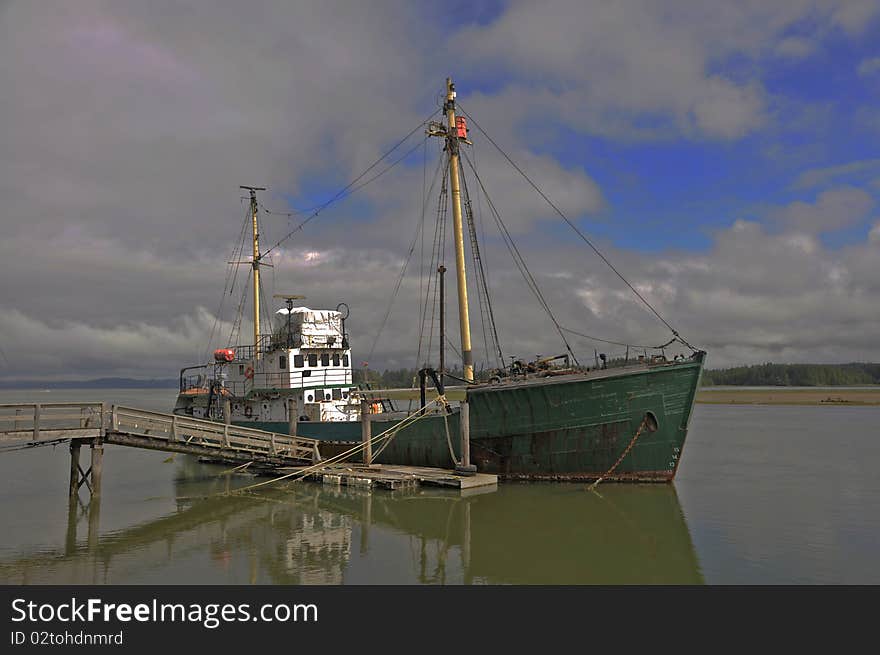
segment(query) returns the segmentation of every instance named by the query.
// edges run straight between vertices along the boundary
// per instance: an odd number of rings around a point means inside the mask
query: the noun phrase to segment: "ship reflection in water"
[[[579,484],[509,484],[471,495],[435,490],[401,492],[369,491],[299,482],[284,489],[228,496],[217,495],[232,487],[252,483],[253,478],[217,476],[222,469],[184,458],[177,462],[178,511],[158,519],[112,533],[80,539],[71,525],[66,549],[7,557],[0,561],[0,579],[6,583],[339,584],[480,584],[701,584],[704,580],[673,485],[602,485],[595,494]]]

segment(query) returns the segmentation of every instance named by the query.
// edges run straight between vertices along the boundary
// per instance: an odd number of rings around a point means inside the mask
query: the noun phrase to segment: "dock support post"
[[[41,408],[41,404],[37,403],[34,406],[34,416],[33,441],[39,441],[40,437]]]
[[[88,506],[88,516],[87,547],[90,551],[94,551],[98,545],[100,532],[100,521],[101,497],[93,495]]]
[[[469,419],[469,407],[466,398],[460,402],[460,422],[461,444],[461,463],[455,467],[455,472],[461,475],[470,476],[475,475],[477,471],[476,466],[471,465],[470,460],[470,442]]]
[[[70,465],[69,498],[72,503],[75,499],[79,490],[80,453],[81,445],[78,440],[71,440],[70,447],[71,460]]]
[[[103,460],[103,444],[97,439],[91,446],[91,493],[93,501],[98,500],[101,495]]]
[[[231,424],[231,402],[229,398],[225,397],[223,401],[223,409],[224,421],[226,425]]]
[[[297,401],[293,396],[288,399],[288,417],[289,421],[288,432],[289,436],[296,436],[297,432]]]
[[[79,504],[76,497],[70,495],[68,510],[67,527],[65,539],[65,555],[70,556],[75,552],[76,546],[77,529],[79,509]]]
[[[366,398],[361,400],[361,408],[362,442],[364,443],[363,456],[363,463],[369,466],[372,462],[371,439],[371,427],[370,404]]]
[[[471,518],[470,501],[464,500],[464,520],[462,544],[461,551],[463,578],[465,584],[473,584],[473,577],[471,574]]]
[[[363,497],[363,517],[361,525],[360,553],[363,555],[367,553],[369,549],[369,532],[372,519],[371,513],[372,507],[372,493],[367,492]]]

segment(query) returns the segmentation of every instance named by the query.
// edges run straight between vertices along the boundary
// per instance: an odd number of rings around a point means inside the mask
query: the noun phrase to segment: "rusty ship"
[[[427,356],[420,352],[416,362],[423,364],[412,389],[372,390],[353,376],[348,307],[343,302],[334,309],[314,309],[294,304],[301,296],[281,296],[285,305],[277,309],[268,330],[261,329],[260,268],[266,255],[259,245],[259,188],[248,186],[253,257],[243,262],[252,268],[253,342],[217,349],[211,361],[182,369],[175,412],[279,432],[290,432],[322,440],[322,454],[338,452],[361,440],[363,414],[369,411],[373,434],[389,435],[372,455],[372,462],[457,469],[464,474],[476,470],[499,475],[502,479],[667,482],[674,478],[680,464],[706,353],[689,345],[481,128],[477,128],[671,331],[669,342],[652,348],[631,349],[622,338],[606,342],[627,347],[625,357],[594,356],[588,367],[579,362],[564,333],[581,334],[560,326],[526,267],[526,279],[565,344],[564,354],[527,361],[516,359],[506,366],[498,340],[465,177],[464,158],[482,192],[486,189],[464,148],[470,145],[468,115],[457,115],[455,85],[448,78],[441,121],[424,120],[425,136],[439,138],[444,146],[437,168],[441,179],[436,239],[444,238],[446,208],[451,206],[461,359],[454,376],[446,364],[444,249],[437,247],[421,320],[425,325],[432,291],[440,314],[436,367],[426,366]],[[482,316],[487,316],[500,365],[475,375],[472,351],[466,258],[470,251]],[[450,436],[459,434],[464,412],[469,434],[469,448]],[[443,400],[427,409],[426,398]],[[520,254],[510,239],[512,257]],[[498,215],[499,228],[510,237]]]

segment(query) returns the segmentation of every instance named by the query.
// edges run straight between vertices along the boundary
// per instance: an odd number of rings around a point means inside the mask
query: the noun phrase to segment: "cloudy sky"
[[[239,277],[232,295],[223,296],[229,259],[245,217],[239,184],[269,187],[260,199],[268,210],[291,212],[323,203],[436,109],[447,75],[455,77],[459,103],[604,252],[685,338],[708,351],[710,367],[763,361],[834,362],[880,360],[880,5],[874,0],[531,2],[182,2],[16,1],[0,3],[0,378],[125,376],[168,377],[228,338],[244,277]],[[273,252],[264,276],[266,293],[301,292],[313,308],[349,303],[355,358],[378,368],[413,366],[419,339],[420,271],[428,267],[437,193],[428,199],[424,256],[420,230],[423,202],[441,147],[418,130],[394,155],[412,153],[384,176],[326,210]],[[538,197],[475,128],[469,150],[493,200],[562,326],[615,340],[653,344],[667,341],[668,331]],[[515,268],[471,179],[504,354],[525,357],[562,351],[560,341]],[[263,214],[263,243],[269,246],[299,224],[304,215]],[[417,244],[386,327],[375,339],[411,243]],[[572,347],[586,359],[611,348],[572,336]],[[479,314],[474,306],[476,359],[485,360]]]

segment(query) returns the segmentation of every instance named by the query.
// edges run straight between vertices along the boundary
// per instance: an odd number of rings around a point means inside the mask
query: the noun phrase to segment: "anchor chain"
[[[626,448],[614,463],[608,470],[588,487],[588,490],[592,491],[607,477],[612,474],[617,467],[631,450],[647,425],[648,417],[646,414],[636,432]]]

